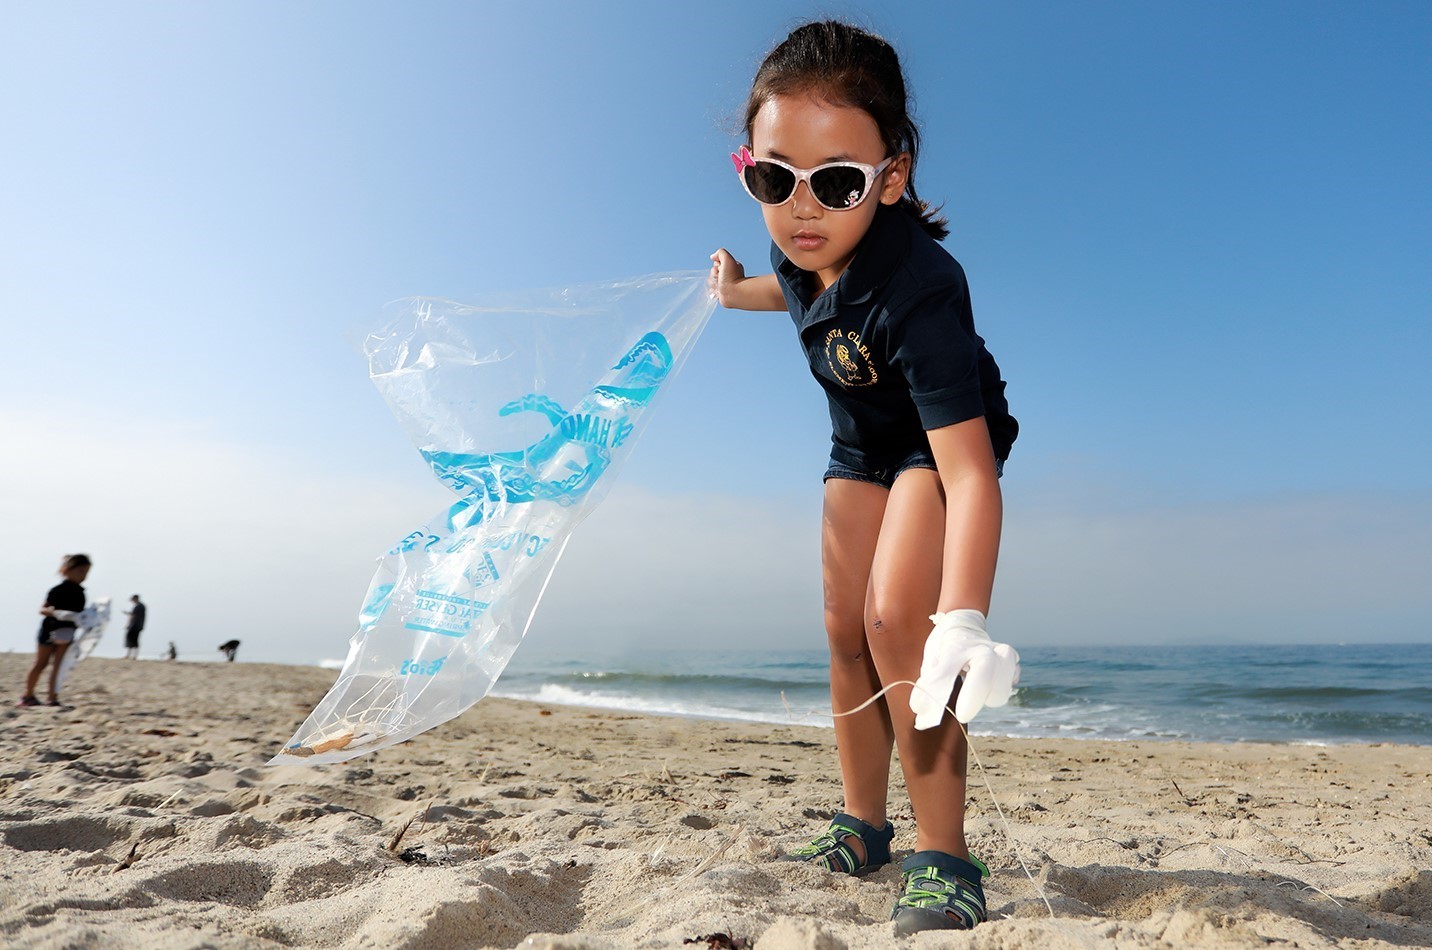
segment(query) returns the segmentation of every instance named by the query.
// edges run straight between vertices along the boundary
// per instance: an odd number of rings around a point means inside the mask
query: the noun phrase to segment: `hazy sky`
[[[146,654],[175,641],[183,657],[213,659],[220,640],[243,639],[241,658],[306,662],[343,655],[377,555],[449,502],[374,392],[350,340],[392,299],[421,293],[476,303],[491,293],[701,267],[721,244],[761,272],[769,241],[728,160],[752,71],[769,47],[810,14],[840,14],[884,33],[903,55],[925,133],[917,184],[951,219],[950,249],[968,271],[978,325],[1003,368],[1022,431],[1003,481],[1008,516],[991,632],[1018,645],[1170,641],[1432,640],[1432,238],[1431,7],[1423,3],[991,3],[766,3],[645,3],[7,3],[0,6],[0,322],[8,360],[0,394],[0,649],[32,650],[39,603],[64,552],[92,554],[91,596],[143,594],[152,607]],[[817,531],[829,421],[785,315],[717,312],[606,503],[575,537],[528,639],[531,652],[578,644],[821,647]]]

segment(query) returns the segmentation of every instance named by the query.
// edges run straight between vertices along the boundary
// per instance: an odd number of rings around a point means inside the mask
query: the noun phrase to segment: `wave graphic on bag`
[[[487,694],[522,639],[572,531],[599,502],[645,424],[656,397],[680,367],[715,308],[702,270],[506,296],[474,307],[432,298],[411,298],[391,305],[386,325],[362,342],[373,381],[435,474],[459,496],[453,505],[403,538],[379,560],[339,679],[269,765],[344,761],[400,742],[457,716]]]

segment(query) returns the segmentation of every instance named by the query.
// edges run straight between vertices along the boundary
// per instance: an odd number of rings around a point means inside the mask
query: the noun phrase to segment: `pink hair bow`
[[[731,156],[737,175],[742,174],[745,167],[755,167],[756,163],[753,156],[747,147],[743,145],[738,152],[732,153]]]

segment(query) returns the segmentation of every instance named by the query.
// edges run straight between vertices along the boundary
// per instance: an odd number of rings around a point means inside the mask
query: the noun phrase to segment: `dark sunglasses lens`
[[[795,176],[785,168],[766,161],[757,161],[754,167],[747,166],[743,172],[746,185],[749,191],[758,201],[769,204],[781,204],[790,198],[794,190]]]
[[[838,210],[848,209],[858,204],[863,196],[865,188],[865,176],[859,169],[838,166],[818,170],[809,178],[814,196],[824,206]]]

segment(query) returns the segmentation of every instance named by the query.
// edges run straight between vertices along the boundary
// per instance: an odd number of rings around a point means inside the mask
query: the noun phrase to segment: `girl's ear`
[[[881,204],[893,205],[899,202],[905,191],[907,185],[911,162],[909,153],[902,152],[893,159],[891,163],[883,172],[883,183],[880,195]]]

